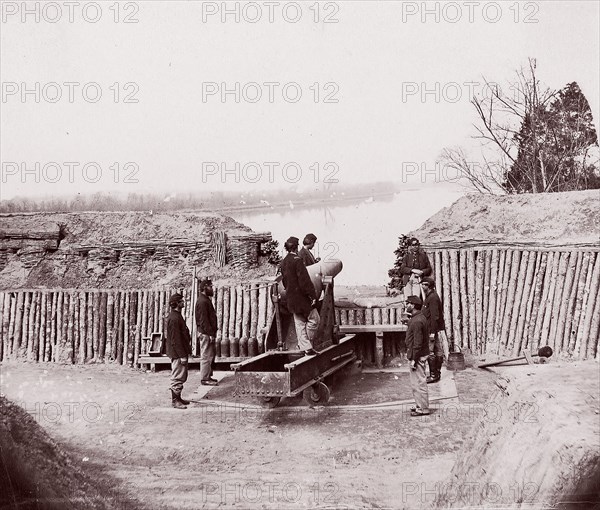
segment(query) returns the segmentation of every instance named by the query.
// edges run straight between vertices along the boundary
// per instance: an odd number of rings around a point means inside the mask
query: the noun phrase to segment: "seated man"
[[[281,264],[282,280],[287,296],[287,309],[293,314],[299,349],[304,351],[306,355],[313,355],[318,353],[312,348],[312,339],[319,323],[319,315],[315,307],[317,298],[315,289],[305,265],[297,253],[298,249],[299,239],[291,236],[284,245],[288,253]]]
[[[427,254],[421,249],[418,239],[414,238],[409,239],[408,251],[403,258],[400,270],[402,277],[402,282],[404,286],[404,294],[406,298],[412,295],[421,296],[421,285],[420,287],[421,278],[431,275],[432,269]]]

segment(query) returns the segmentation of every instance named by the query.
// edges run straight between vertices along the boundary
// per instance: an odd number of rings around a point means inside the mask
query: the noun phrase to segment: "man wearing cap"
[[[421,248],[418,239],[411,237],[408,242],[408,252],[404,255],[400,269],[402,275],[402,283],[404,287],[404,295],[407,297],[411,295],[421,295],[421,291],[420,282],[421,278],[431,275],[432,271],[431,265],[427,255]]]
[[[212,377],[213,372],[212,368],[216,355],[216,346],[215,341],[217,330],[217,318],[213,303],[210,298],[214,295],[212,283],[210,279],[207,278],[200,281],[199,286],[200,293],[198,299],[195,309],[195,317],[197,328],[197,333],[200,343],[201,363],[200,361],[201,385],[218,386],[217,380]]]
[[[285,242],[284,246],[288,253],[281,264],[282,280],[287,296],[287,309],[293,314],[299,349],[304,351],[306,355],[313,355],[317,354],[312,345],[312,336],[318,327],[319,315],[315,307],[317,298],[315,289],[304,263],[298,255],[299,238],[291,237]]]
[[[420,416],[430,414],[429,407],[429,401],[425,370],[425,362],[429,355],[429,334],[427,320],[421,311],[422,305],[422,300],[417,296],[408,296],[406,304],[406,310],[411,316],[408,322],[408,328],[406,334],[407,357],[409,361],[410,369],[410,379],[412,391],[415,401],[415,405],[411,410],[411,416]]]
[[[311,251],[314,248],[317,238],[314,234],[310,233],[305,236],[303,240],[303,247],[298,254],[303,261],[304,265],[309,266],[315,264],[321,260],[318,256],[316,259]]]
[[[172,407],[179,409],[185,409],[190,402],[181,397],[183,385],[187,380],[188,376],[188,356],[192,353],[190,332],[182,316],[181,311],[184,306],[184,300],[181,294],[176,293],[169,298],[170,312],[166,324],[167,336],[166,349],[167,355],[171,360],[171,387]]]
[[[425,296],[422,312],[427,319],[429,330],[429,348],[431,353],[428,361],[430,374],[427,378],[427,383],[433,383],[438,382],[441,378],[441,368],[443,364],[444,356],[440,333],[445,331],[445,325],[441,300],[435,289],[435,280],[430,277],[424,277],[421,283]]]

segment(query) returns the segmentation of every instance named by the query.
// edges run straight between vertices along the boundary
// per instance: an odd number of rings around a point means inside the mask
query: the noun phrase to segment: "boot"
[[[184,405],[190,405],[190,401],[186,400],[181,397],[181,393],[180,392],[177,396],[179,401]]]
[[[436,375],[438,382],[441,378],[441,368],[443,364],[444,360],[444,356],[436,356]]]
[[[429,356],[427,360],[429,368],[429,375],[426,380],[427,384],[437,382],[436,375],[437,374],[436,369],[436,360],[433,356]]]
[[[177,409],[187,409],[187,408],[180,399],[178,394],[171,390],[172,402],[172,407],[176,408]]]

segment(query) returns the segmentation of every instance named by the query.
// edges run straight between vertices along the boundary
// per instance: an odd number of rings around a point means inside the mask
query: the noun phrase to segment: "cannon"
[[[333,284],[333,279],[343,268],[340,260],[329,260],[306,267],[318,294],[323,296],[319,303],[320,321],[312,341],[314,349],[318,351],[317,355],[307,356],[296,348],[297,340],[293,318],[286,308],[285,291],[279,277],[272,287],[271,299],[275,305],[266,329],[264,353],[231,366],[235,373],[236,393],[256,397],[263,406],[271,408],[278,405],[282,397],[293,397],[301,393],[304,399],[310,406],[327,403],[330,397],[330,390],[323,380],[357,359],[357,340],[355,335],[340,335],[338,326],[335,324]]]

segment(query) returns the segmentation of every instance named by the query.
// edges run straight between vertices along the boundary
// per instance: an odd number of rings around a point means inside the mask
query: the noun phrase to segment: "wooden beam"
[[[339,328],[341,333],[373,333],[396,332],[404,332],[407,330],[407,326],[403,324],[375,324],[361,325],[348,324],[344,325],[340,325]]]

